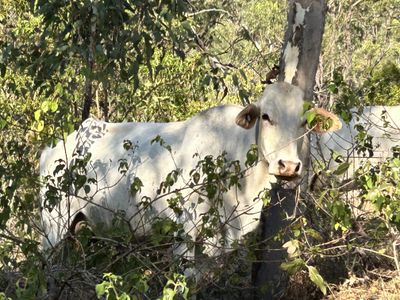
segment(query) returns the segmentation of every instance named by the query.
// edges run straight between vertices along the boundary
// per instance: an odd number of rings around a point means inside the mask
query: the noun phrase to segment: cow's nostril
[[[300,171],[300,169],[301,163],[298,163],[295,169],[295,171],[296,173]]]
[[[279,167],[283,169],[285,168],[285,164],[284,163],[282,160],[279,160],[278,163]]]

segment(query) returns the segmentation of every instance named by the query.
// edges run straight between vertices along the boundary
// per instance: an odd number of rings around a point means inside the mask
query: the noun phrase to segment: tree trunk
[[[92,79],[94,68],[95,37],[96,35],[96,23],[95,19],[91,18],[90,33],[88,40],[87,58],[86,65],[90,73],[86,75],[85,81],[84,94],[84,101],[82,111],[82,122],[89,118],[90,114],[90,109],[92,105],[93,101],[93,81]]]
[[[305,91],[305,100],[311,101],[313,97],[313,91],[319,58],[327,8],[324,0],[289,0],[288,23],[281,55],[279,81],[284,81],[298,86]],[[258,255],[262,263],[253,265],[253,282],[257,289],[254,299],[276,299],[281,297],[286,290],[287,276],[281,269],[280,264],[287,258],[286,251],[281,246],[290,238],[286,228],[291,222],[290,216],[294,216],[296,208],[296,189],[285,189],[281,186],[275,186],[271,192],[271,204],[265,210],[261,218],[262,224],[261,241],[263,241],[262,252]],[[308,178],[308,170],[310,155],[309,141],[305,137],[301,153],[305,172],[302,187],[307,186]],[[274,242],[274,237],[279,233],[282,233],[283,240]]]
[[[92,92],[92,80],[88,77],[87,76],[85,80],[84,97],[84,101],[83,105],[82,112],[81,120],[82,122],[88,118],[89,118],[90,114],[90,109],[93,101],[92,100],[93,97]]]
[[[287,82],[298,86],[304,90],[306,100],[312,100],[316,73],[319,61],[319,58],[327,8],[324,0],[293,0],[289,2],[288,27],[285,34],[285,39],[281,55],[280,66],[280,72],[278,80]]]

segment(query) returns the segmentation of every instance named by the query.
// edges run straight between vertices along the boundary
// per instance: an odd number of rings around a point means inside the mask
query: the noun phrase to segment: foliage
[[[361,198],[372,204],[383,225],[392,233],[397,232],[400,228],[400,188],[398,184],[400,177],[400,160],[397,156],[386,160],[377,167],[374,167],[369,164],[367,164],[359,171],[360,175],[359,179],[362,187]]]
[[[360,1],[347,1],[329,0],[328,4],[329,8],[323,42],[322,57],[323,68],[317,81],[320,92],[319,101],[324,105],[334,105],[342,112],[351,107],[359,107],[360,105],[399,104],[400,100],[398,94],[398,77],[399,63],[398,59],[400,48],[399,40],[394,38],[400,34],[398,15],[400,11],[397,1],[386,0],[377,2],[372,0]]]
[[[103,296],[107,299],[125,300],[136,299],[131,297],[126,293],[120,290],[123,284],[122,277],[111,273],[105,273],[103,276],[104,281],[96,285],[96,294],[99,299]],[[146,275],[141,277],[143,278],[139,278],[133,287],[130,287],[141,293],[145,293],[149,288],[147,281]]]
[[[347,158],[332,152],[332,158],[336,164],[336,168],[327,171],[322,184],[323,189],[315,191],[309,195],[314,206],[306,223],[303,219],[299,225],[304,236],[300,241],[295,241],[298,248],[302,250],[301,254],[283,265],[287,271],[304,268],[307,262],[320,262],[320,268],[325,266],[322,260],[327,260],[331,257],[339,258],[342,270],[342,276],[348,272],[360,277],[368,273],[365,265],[382,268],[399,268],[397,250],[397,239],[399,227],[399,214],[400,204],[398,200],[399,188],[398,182],[400,166],[397,150],[398,146],[393,147],[391,154],[386,158],[378,156],[371,160],[365,159],[372,156],[376,142],[372,143],[372,138],[364,127],[360,125],[355,128],[360,132],[354,138],[358,141],[353,153]],[[364,163],[360,165],[354,176],[347,179],[345,175],[357,156],[364,157]],[[359,265],[348,264],[347,257],[351,257]],[[322,276],[329,276],[330,270]],[[391,137],[395,142],[396,136]]]
[[[352,87],[349,83],[345,81],[341,71],[337,70],[334,73],[333,78],[328,87],[329,90],[333,95],[337,95],[338,99],[335,103],[335,109],[341,116],[345,122],[349,122],[351,119],[350,109],[355,107],[358,108],[371,105],[400,105],[399,82],[400,66],[390,62],[382,65],[375,70],[372,71],[373,76],[369,78],[358,87]]]
[[[381,64],[377,69],[373,71],[371,78],[367,80],[364,84],[364,89],[370,88],[366,93],[366,104],[371,105],[371,104],[380,105],[400,105],[400,66],[392,62],[388,62],[385,64]]]
[[[185,276],[184,276],[180,274],[173,274],[172,278],[168,278],[168,280],[163,290],[163,293],[159,300],[172,300],[174,299],[176,295],[181,295],[183,299],[187,300],[188,298],[188,294],[189,290],[187,286],[186,285],[186,281]]]
[[[281,268],[286,271],[290,274],[293,274],[297,272],[302,269],[307,268],[309,277],[312,282],[316,284],[325,296],[327,292],[327,283],[322,277],[319,272],[315,267],[308,264],[301,257],[301,248],[307,249],[307,246],[303,244],[300,240],[294,239],[285,243],[283,246],[287,251],[289,259],[288,261],[281,264]]]

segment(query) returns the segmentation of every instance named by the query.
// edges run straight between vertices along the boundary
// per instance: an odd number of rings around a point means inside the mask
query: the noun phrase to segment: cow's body
[[[82,198],[70,197],[70,224],[77,212],[82,212],[89,221],[103,222],[110,226],[113,216],[113,212],[124,211],[128,220],[133,216],[130,226],[140,235],[147,233],[154,217],[169,217],[176,220],[175,214],[168,208],[165,200],[174,195],[161,196],[156,192],[170,171],[186,166],[171,190],[182,188],[183,196],[192,190],[185,184],[190,180],[189,172],[195,167],[198,160],[208,155],[216,157],[225,151],[228,160],[243,160],[251,145],[255,143],[255,129],[245,130],[234,123],[236,115],[243,109],[238,106],[224,106],[211,109],[185,122],[169,123],[164,124],[134,123],[113,124],[89,119],[84,122],[79,130],[66,140],[67,154],[70,160],[77,149],[84,149],[81,154],[91,153],[91,163],[87,177],[96,179],[98,186],[91,184],[91,192],[86,195],[83,189],[78,193]],[[250,186],[244,185],[242,190],[235,190],[236,196],[228,196],[230,207],[221,207],[221,216],[232,216],[234,228],[243,228],[241,217],[235,219],[234,214],[245,211],[245,219],[257,218],[262,206],[262,201],[252,203],[258,192],[269,186],[269,176],[265,168],[260,164],[247,172],[245,182],[251,182]],[[68,227],[68,214],[65,208],[59,216],[60,208],[53,209],[52,213],[44,212],[44,223],[51,245],[55,245],[64,235]],[[196,207],[197,216],[193,219],[191,206],[188,201],[184,204],[185,209],[180,221],[187,226],[187,232],[192,231],[197,218],[208,210],[208,201],[196,206],[197,197],[190,197]],[[48,154],[44,156],[42,165],[63,158],[63,143],[59,143],[55,149],[48,149]],[[136,175],[144,184],[139,193],[132,195],[130,187]],[[162,197],[152,203],[151,208],[137,207],[144,195],[152,199]],[[126,159],[130,166],[124,177],[119,171],[120,159]],[[171,149],[171,153],[159,144],[150,142],[159,135]],[[125,150],[123,146],[124,140],[132,141],[134,150]],[[213,118],[213,127],[203,123],[205,118]],[[246,232],[253,230],[256,222],[248,222]],[[64,219],[62,227],[57,223],[62,215]],[[225,145],[215,142],[221,140],[227,141]],[[94,205],[85,198],[93,199]],[[59,205],[66,205],[66,199]],[[240,208],[236,206],[240,198]],[[221,118],[215,118],[217,113]],[[49,170],[55,169],[55,164]],[[227,118],[233,122],[226,122]],[[52,222],[53,217],[57,222]]]
[[[138,235],[149,234],[151,223],[158,217],[169,217],[184,226],[185,232],[195,240],[202,225],[202,217],[212,207],[217,207],[221,229],[210,241],[206,254],[215,255],[218,249],[229,248],[230,243],[256,228],[263,204],[259,197],[260,192],[269,187],[271,183],[276,181],[276,176],[298,178],[303,168],[298,153],[303,144],[303,135],[306,131],[302,118],[303,110],[303,94],[300,89],[285,83],[278,83],[267,87],[262,97],[256,105],[252,104],[245,108],[232,105],[218,107],[207,110],[184,122],[166,123],[131,123],[113,124],[90,119],[85,121],[79,130],[70,135],[65,142],[60,142],[55,148],[45,150],[41,158],[41,176],[52,176],[60,158],[66,161],[69,169],[74,163],[73,154],[79,152],[81,156],[90,153],[91,157],[87,167],[87,178],[94,178],[97,182],[89,184],[90,190],[71,191],[73,196],[68,196],[64,193],[58,204],[52,210],[44,209],[43,214],[44,231],[47,238],[44,243],[45,248],[56,245],[63,237],[78,214],[83,214],[92,227],[99,223],[109,226],[116,213],[122,210],[132,229]],[[199,190],[197,185],[190,187],[190,171],[196,167],[198,161],[209,155],[216,157],[224,152],[228,161],[239,160],[244,175],[240,182],[240,188],[233,186],[222,196],[222,201],[216,204],[214,199],[205,199],[203,190]],[[161,182],[165,180],[168,173],[181,168],[181,174],[167,195],[160,194],[158,190]],[[258,144],[259,161],[247,170],[245,166],[246,155],[252,144]],[[176,195],[174,191],[181,193],[181,214],[174,212],[166,200]],[[131,185],[136,176],[144,183],[140,191],[132,192]],[[124,175],[118,170],[123,158],[130,166]],[[162,137],[164,147],[157,143],[150,143],[157,136]],[[126,150],[123,146],[125,140],[130,140],[133,149]],[[47,201],[45,195],[49,188],[44,186],[42,190],[43,205]],[[152,203],[146,209],[141,204],[143,199]],[[180,247],[179,253],[186,251],[185,247]],[[166,149],[170,145],[171,153]],[[206,201],[198,201],[199,197]]]
[[[311,151],[313,159],[322,162],[326,169],[334,170],[338,166],[338,162],[332,159],[332,152],[342,156],[342,160],[350,163],[348,171],[345,173],[345,177],[352,178],[355,171],[367,161],[367,160],[373,164],[381,162],[388,157],[393,156],[392,148],[400,145],[400,106],[367,106],[360,111],[357,109],[352,109],[352,120],[338,131],[318,136],[313,136],[313,141]],[[360,147],[359,131],[356,127],[360,125],[363,127],[367,135],[372,137],[372,145],[367,145]]]

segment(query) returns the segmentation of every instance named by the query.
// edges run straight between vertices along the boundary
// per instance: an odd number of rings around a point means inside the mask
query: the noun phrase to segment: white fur
[[[339,165],[331,159],[331,154],[333,150],[351,164],[345,177],[352,178],[355,171],[367,160],[375,164],[391,156],[391,148],[400,144],[400,106],[368,106],[362,109],[361,114],[359,114],[357,109],[352,109],[352,113],[353,117],[350,123],[344,126],[336,132],[313,137],[311,152],[314,160],[321,161],[327,164],[327,168],[333,170]],[[359,132],[354,128],[357,124],[362,125],[366,130],[368,135],[372,136],[373,150],[373,157],[369,157],[368,154],[364,157],[362,153],[358,154],[356,149],[357,145],[356,137]],[[382,119],[382,112],[387,111],[383,115],[385,116],[387,123]]]

